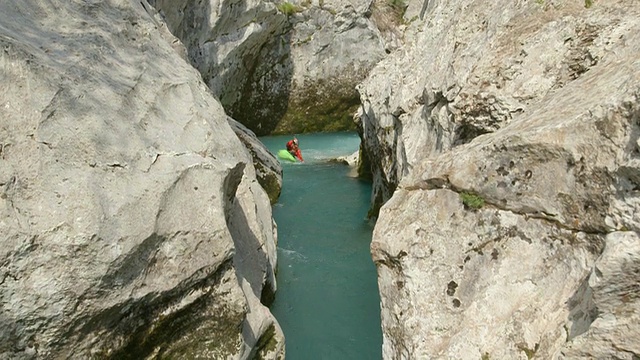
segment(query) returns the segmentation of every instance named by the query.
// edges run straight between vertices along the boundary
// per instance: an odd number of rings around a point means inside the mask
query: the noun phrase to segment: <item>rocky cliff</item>
[[[530,359],[620,358],[633,359],[640,357],[639,299],[638,292],[640,257],[640,141],[640,4],[634,1],[518,1],[428,0],[419,6],[412,4],[406,16],[413,20],[405,34],[406,47],[382,61],[359,88],[362,104],[359,116],[365,156],[371,161],[374,181],[373,214],[382,206],[373,236],[372,255],[377,265],[382,302],[383,351],[385,358]]]
[[[0,323],[0,359],[112,358],[216,358],[283,357],[285,344],[278,324],[262,302],[275,292],[276,236],[268,195],[259,184],[251,155],[234,132],[220,103],[213,97],[197,71],[179,55],[186,52],[145,1],[101,0],[8,0],[0,3],[0,78],[3,85],[0,95]]]
[[[336,1],[298,1],[274,3],[265,1],[229,1],[153,0],[151,2],[167,22],[172,32],[186,44],[190,61],[201,72],[204,79],[230,115],[259,135],[316,131],[354,129],[352,115],[360,102],[355,87],[385,54],[385,37],[371,17],[372,13],[380,13],[369,0]]]

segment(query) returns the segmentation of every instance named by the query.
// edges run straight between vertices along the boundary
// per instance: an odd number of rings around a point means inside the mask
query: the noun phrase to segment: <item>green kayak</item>
[[[277,155],[280,159],[292,162],[296,162],[296,160],[294,156],[289,153],[286,149],[283,149],[278,151]]]

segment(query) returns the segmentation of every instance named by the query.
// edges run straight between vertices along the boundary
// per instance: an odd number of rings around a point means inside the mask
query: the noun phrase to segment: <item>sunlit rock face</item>
[[[275,229],[272,219],[269,198],[258,182],[250,153],[236,136],[220,103],[213,97],[197,71],[183,59],[184,49],[145,1],[9,0],[0,3],[0,78],[3,84],[0,94],[0,300],[0,358],[14,359],[95,358],[133,359],[156,358],[247,358],[258,355],[271,359],[284,355],[284,340],[278,324],[260,300],[263,295],[275,291]]]
[[[371,159],[375,180],[374,208],[379,208],[391,195],[402,177],[420,160],[470,141],[477,136],[492,132],[541,106],[542,101],[588,73],[591,68],[604,66],[603,61],[615,62],[614,55],[618,48],[634,47],[627,39],[635,22],[636,4],[628,1],[616,1],[585,8],[582,2],[545,1],[541,4],[528,2],[517,4],[499,1],[489,4],[467,1],[432,1],[427,1],[422,20],[415,4],[410,5],[405,16],[413,19],[404,35],[406,44],[402,50],[393,53],[376,67],[371,76],[358,87],[363,105],[359,115],[366,153]]]
[[[167,22],[173,33],[185,43],[191,63],[202,73],[203,78],[231,116],[259,135],[274,133],[289,133],[354,129],[352,115],[360,103],[355,87],[385,54],[385,43],[376,22],[371,19],[373,8],[371,0],[336,1],[294,1],[277,4],[263,1],[227,1],[153,0],[151,2]]]
[[[527,359],[632,358],[640,356],[640,339],[638,290],[640,183],[640,4],[632,1],[588,2],[543,1],[520,2],[434,1],[425,2],[422,20],[418,15],[405,34],[407,46],[380,63],[359,87],[363,107],[359,115],[364,151],[372,166],[374,183],[372,215],[379,213],[371,249],[378,271],[382,303],[383,351],[385,358]]]

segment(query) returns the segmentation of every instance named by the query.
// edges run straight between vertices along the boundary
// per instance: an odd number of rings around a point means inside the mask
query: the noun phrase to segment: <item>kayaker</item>
[[[299,147],[298,139],[294,136],[294,138],[286,143],[286,147],[290,154],[298,159],[299,161],[304,162],[304,160],[301,154]]]

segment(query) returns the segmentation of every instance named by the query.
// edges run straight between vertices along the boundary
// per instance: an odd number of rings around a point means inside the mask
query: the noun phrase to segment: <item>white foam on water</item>
[[[278,247],[278,250],[289,258],[293,260],[299,260],[297,261],[307,262],[307,257],[300,253],[296,251],[282,248]]]

